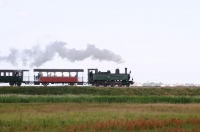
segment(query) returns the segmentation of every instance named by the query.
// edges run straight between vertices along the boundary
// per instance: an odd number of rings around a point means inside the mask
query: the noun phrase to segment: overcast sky
[[[200,83],[200,53],[200,0],[98,0],[10,0],[0,0],[0,57],[7,56],[11,53],[10,49],[16,49],[20,51],[26,49],[30,49],[35,46],[39,46],[44,49],[46,45],[56,42],[63,42],[67,43],[66,48],[74,48],[80,50],[86,49],[88,44],[93,45],[101,50],[105,49],[109,50],[123,58],[124,63],[118,63],[106,61],[101,61],[90,58],[80,61],[71,62],[56,55],[54,58],[38,67],[31,67],[35,68],[83,68],[86,73],[87,68],[97,68],[102,71],[110,70],[114,72],[116,68],[120,68],[120,72],[124,72],[125,67],[132,71],[131,75],[133,76],[134,81],[143,83],[148,81],[152,82],[175,83]],[[16,66],[6,61],[0,60],[0,69],[29,69],[30,65],[23,65],[22,61],[18,60]]]

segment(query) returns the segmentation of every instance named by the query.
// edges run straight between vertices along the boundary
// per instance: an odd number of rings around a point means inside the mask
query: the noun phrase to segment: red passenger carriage
[[[61,83],[63,84],[76,85],[74,84],[82,85],[83,83],[83,74],[81,77],[79,74],[84,72],[84,70],[82,69],[34,69],[34,84],[37,85],[41,85],[39,84],[45,85]]]

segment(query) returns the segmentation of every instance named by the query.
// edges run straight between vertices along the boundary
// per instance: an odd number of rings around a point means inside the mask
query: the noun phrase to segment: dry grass
[[[102,111],[116,111],[120,110],[121,111],[132,112],[132,111],[136,112],[140,112],[142,113],[146,111],[147,112],[165,112],[186,113],[184,114],[191,113],[199,113],[200,109],[200,104],[128,104],[124,103],[120,104],[116,103],[109,104],[105,103],[101,104],[97,103],[58,103],[34,103],[28,104],[24,103],[14,104],[9,104],[1,103],[0,106],[0,113],[8,113],[12,112],[17,113],[17,112],[24,113],[24,112],[31,113],[42,113],[43,110],[46,113],[50,113],[69,112],[73,112],[86,111],[84,112],[91,111],[97,111],[95,110]]]
[[[200,118],[200,105],[198,104],[153,104],[109,104],[85,103],[81,104],[73,103],[67,103],[53,104],[49,103],[47,104],[0,104],[0,130],[3,131],[50,131],[58,131],[75,130],[71,128],[83,126],[89,122],[93,124],[100,122],[106,123],[108,121],[112,121],[114,122],[123,121],[124,124],[127,120],[131,122],[139,120],[153,120],[157,121],[168,120],[174,119],[174,118],[186,121],[194,117],[198,119]],[[86,131],[93,130],[88,127],[88,129],[82,129]],[[115,129],[120,130],[121,129]]]
[[[199,132],[200,130],[200,119],[195,117],[187,119],[182,119],[174,118],[161,120],[155,119],[151,119],[145,120],[147,119],[129,120],[116,120],[102,121],[98,121],[94,123],[90,122],[89,122],[85,124],[76,125],[72,126],[68,126],[67,131],[168,131],[173,132],[171,131],[178,132],[188,131]]]

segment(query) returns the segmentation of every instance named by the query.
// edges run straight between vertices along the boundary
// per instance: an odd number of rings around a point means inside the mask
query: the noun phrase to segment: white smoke
[[[72,62],[79,61],[81,61],[85,59],[90,57],[95,60],[104,61],[102,60],[110,61],[118,63],[123,63],[124,61],[121,56],[117,55],[114,53],[106,49],[100,50],[102,49],[98,49],[95,45],[88,44],[86,49],[84,50],[69,49],[65,46],[68,45],[64,42],[53,42],[55,43],[51,43],[48,45],[43,49],[39,46],[38,45],[33,47],[30,49],[25,49],[20,52],[19,51],[15,49],[11,49],[11,53],[7,56],[1,57],[0,55],[0,61],[5,61],[9,62],[14,65],[15,65],[18,63],[16,62],[18,58],[22,60],[24,66],[25,65],[29,64],[32,68],[34,66],[38,67],[45,63],[45,62],[50,61],[53,59],[56,54],[58,54],[61,58],[66,59]]]
[[[10,49],[10,53],[11,52],[8,56],[5,56],[1,57],[0,55],[0,61],[6,61],[14,65],[17,65],[17,57],[20,55],[18,50],[14,49]]]

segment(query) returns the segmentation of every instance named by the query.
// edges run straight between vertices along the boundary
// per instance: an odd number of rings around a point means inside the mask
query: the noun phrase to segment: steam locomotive
[[[127,68],[125,68],[125,73],[120,73],[120,70],[118,69],[116,69],[115,73],[111,73],[109,69],[107,72],[102,72],[97,70],[99,69],[88,69],[88,83],[96,86],[110,86],[115,87],[113,86],[118,85],[120,88],[120,86],[124,86],[126,85],[128,87],[132,84],[134,83],[132,78],[132,80],[130,80],[130,72],[128,75],[127,70]]]
[[[125,86],[129,87],[132,84],[134,84],[133,79],[133,77],[131,81],[130,73],[127,73],[127,68],[125,68],[125,73],[120,73],[120,70],[118,69],[115,70],[115,73],[111,73],[110,70],[109,70],[105,72],[98,71],[98,69],[88,69],[88,75],[87,82],[84,82],[83,77],[84,76],[80,76],[81,72],[83,75],[84,70],[82,69],[33,69],[34,75],[34,76],[31,81],[31,79],[29,75],[29,70],[4,70],[0,69],[0,83],[9,83],[10,86],[15,86],[13,85],[21,86],[22,83],[30,85],[30,84],[47,86],[50,84],[59,84],[76,85],[81,85],[88,84],[94,86],[105,86],[103,87],[109,86],[113,87],[117,85],[118,86]],[[58,76],[56,75],[59,74]]]

